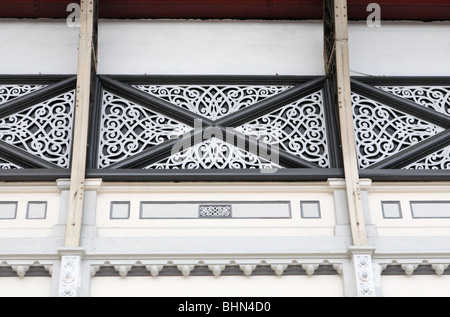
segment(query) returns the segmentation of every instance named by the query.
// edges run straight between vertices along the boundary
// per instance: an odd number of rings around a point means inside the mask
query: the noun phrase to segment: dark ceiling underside
[[[99,0],[99,18],[108,18],[132,19],[143,18],[184,18],[207,19],[322,19],[323,0],[164,0]],[[353,20],[365,20],[370,13],[366,12],[369,3],[375,2],[381,5],[382,20],[450,20],[450,0],[348,0],[349,18]],[[80,1],[72,0],[0,0],[0,18],[65,18],[70,14],[66,11],[68,4]]]

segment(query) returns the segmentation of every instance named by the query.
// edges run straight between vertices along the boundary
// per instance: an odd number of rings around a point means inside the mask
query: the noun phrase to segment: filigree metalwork
[[[266,143],[277,146],[281,149],[289,153],[300,157],[310,162],[315,163],[324,168],[330,167],[324,112],[322,90],[281,108],[271,113],[236,128],[237,131],[253,137]]]
[[[380,86],[376,87],[382,90],[395,95],[402,98],[409,100],[418,104],[436,111],[450,116],[450,87],[428,86]]]
[[[6,160],[2,158],[0,158],[0,170],[6,170],[17,169],[21,169],[23,168],[19,166]]]
[[[450,170],[450,146],[449,146],[430,155],[412,164],[411,164],[404,168],[405,169],[431,170]]]
[[[283,168],[274,162],[270,162],[266,160],[216,138],[212,138],[188,148],[177,153],[165,159],[150,165],[145,169],[276,169]]]
[[[27,152],[66,169],[70,166],[70,156],[75,98],[75,90],[60,95],[38,104],[32,107],[5,118],[0,119],[0,140],[17,147]]]
[[[21,97],[46,87],[46,85],[0,85],[0,104],[3,104],[16,98]]]
[[[231,217],[232,207],[231,205],[200,205],[199,208],[199,212],[200,218],[229,218]]]
[[[207,86],[194,85],[190,86],[166,85],[135,85],[134,87],[139,89],[149,94],[167,101],[173,104],[203,116],[209,119],[214,120],[233,113],[239,110],[286,91],[292,86],[236,86],[238,85],[222,86],[215,85]]]
[[[444,129],[391,108],[387,106],[364,97],[353,92],[352,97],[354,121],[359,164],[361,168],[366,168],[391,156],[409,147],[427,139],[443,131]]]
[[[105,168],[113,164],[136,154],[148,148],[178,137],[193,129],[174,120],[161,115],[148,109],[113,94],[104,90],[103,99],[100,133],[100,141],[98,168]]]

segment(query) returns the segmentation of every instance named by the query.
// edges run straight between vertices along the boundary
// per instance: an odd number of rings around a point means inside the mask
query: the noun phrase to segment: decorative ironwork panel
[[[128,180],[226,181],[235,179],[238,174],[237,180],[301,180],[322,180],[343,175],[339,143],[328,141],[337,135],[338,124],[330,103],[329,84],[327,77],[285,76],[134,76],[99,76],[99,94],[91,123],[90,148],[87,173],[89,177],[100,177],[111,181]],[[298,171],[304,169],[304,174]]]
[[[450,87],[428,86],[378,86],[377,88],[400,97],[411,101],[428,108],[447,115],[450,116]]]
[[[17,169],[21,169],[23,168],[19,166],[4,159],[0,158],[0,169],[6,170]]]
[[[199,208],[199,214],[200,218],[231,218],[232,214],[232,206],[230,205],[200,205]]]
[[[423,141],[445,130],[444,129],[382,104],[364,97],[353,92],[352,96],[354,120],[357,147],[359,163],[361,168],[366,168],[389,157],[406,149],[411,146]]]
[[[75,95],[75,91],[73,90],[43,102],[5,118],[0,119],[0,140],[17,147],[31,154],[64,168],[70,167],[70,155],[72,135]]]
[[[148,148],[178,137],[193,129],[185,125],[172,119],[166,117],[111,93],[107,91],[103,92],[99,147],[99,155],[98,168],[105,168],[115,163],[139,153]]]
[[[216,120],[222,117],[236,112],[239,110],[257,103],[268,98],[280,94],[293,86],[238,86],[234,85],[224,86],[213,85],[209,86],[201,86],[155,85],[135,85],[133,86],[149,94],[165,100],[171,103],[212,120]]]
[[[150,165],[145,169],[278,169],[282,167],[275,163],[266,160],[216,138],[211,138],[201,143],[188,148],[173,155],[166,159]]]
[[[48,85],[0,85],[0,105],[13,100],[14,99],[18,98],[39,90],[47,86]]]
[[[405,169],[431,170],[450,170],[450,146],[449,146],[430,155],[404,168]]]
[[[328,168],[330,165],[328,154],[328,149],[325,118],[324,113],[322,90],[281,108],[264,116],[236,128],[237,131],[253,137],[266,143],[277,146],[289,153],[315,163],[324,168]]]

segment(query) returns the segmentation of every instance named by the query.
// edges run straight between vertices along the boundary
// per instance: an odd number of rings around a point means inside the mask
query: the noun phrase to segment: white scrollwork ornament
[[[185,125],[172,119],[168,118],[122,98],[105,91],[103,97],[101,124],[100,133],[99,168],[105,168],[111,165],[141,152],[148,148],[165,142],[171,139],[177,138],[193,129]]]
[[[450,116],[450,87],[430,86],[380,86],[376,87],[382,90],[397,96],[408,100],[443,114]]]
[[[359,164],[361,168],[366,168],[433,136],[445,130],[444,129],[409,115],[393,109],[387,106],[354,93],[352,93],[354,123]]]
[[[147,167],[144,169],[281,169],[282,167],[275,163],[266,160],[216,138],[212,138],[171,156]]]
[[[45,85],[0,85],[0,105],[31,93],[39,90],[47,86]]]
[[[426,157],[421,159],[416,162],[405,167],[404,169],[430,170],[450,170],[450,146],[429,155]]]
[[[173,104],[210,119],[214,120],[230,114],[288,90],[292,86],[261,86],[255,85],[251,86],[237,85],[222,86],[214,85],[140,85],[135,85],[134,87],[147,93],[169,102]]]
[[[326,168],[330,166],[328,151],[327,137],[323,104],[323,99],[322,92],[319,91],[281,108],[271,113],[236,128],[237,131],[255,138],[269,144],[278,146],[280,149]]]
[[[0,119],[0,140],[17,147],[31,154],[64,168],[70,167],[70,157],[75,99],[75,91],[70,91],[12,115],[5,118]]]

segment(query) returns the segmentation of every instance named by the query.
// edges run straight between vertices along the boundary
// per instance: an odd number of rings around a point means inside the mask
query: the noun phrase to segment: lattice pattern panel
[[[178,137],[193,129],[183,124],[122,98],[107,91],[103,91],[101,123],[100,130],[99,168],[104,168],[137,154],[151,147]]]
[[[401,112],[390,107],[364,97],[353,92],[352,97],[354,121],[356,136],[357,151],[360,168],[368,168],[372,165],[377,163],[418,143],[446,130],[442,128],[415,117]]]
[[[203,116],[208,119],[215,120],[238,111],[252,105],[279,94],[293,87],[291,86],[251,86],[235,85],[225,86],[211,85],[205,86],[195,85],[189,86],[167,85],[135,85],[135,87],[149,94],[162,99],[192,112]]]
[[[330,165],[328,153],[328,147],[322,91],[319,91],[295,102],[285,106],[280,109],[259,118],[236,128],[236,130],[247,135],[251,136],[268,144],[276,146],[289,153],[315,163],[324,168],[328,168]]]
[[[212,138],[201,143],[188,148],[165,159],[146,167],[146,169],[277,169],[282,167],[274,162],[270,162],[244,150],[216,138]]]
[[[404,168],[405,169],[428,170],[450,170],[450,146],[449,146],[430,155],[420,160],[415,163],[411,164]]]
[[[0,119],[0,140],[16,147],[24,151],[54,164],[62,168],[69,168],[70,164],[70,156],[72,137],[75,95],[75,91],[72,90],[14,114]]]
[[[39,90],[47,86],[48,85],[0,85],[0,105],[13,100],[19,97],[21,97],[29,94]]]
[[[259,174],[253,170],[261,170],[261,174],[272,174],[279,170],[283,177],[289,178],[299,174],[296,169],[308,169],[303,178],[317,179],[340,174],[339,145],[328,142],[337,133],[329,133],[336,128],[334,112],[327,108],[328,80],[324,77],[271,77],[267,76],[231,77],[179,76],[173,77],[161,76],[100,76],[101,92],[95,112],[95,123],[91,126],[97,130],[91,138],[93,144],[90,160],[90,175],[112,179],[162,179],[165,173],[160,170],[169,170],[168,175],[176,179],[202,179],[217,176],[221,179],[230,179],[235,176],[234,170],[242,170],[243,177],[254,178]],[[209,174],[203,170],[215,170]],[[127,170],[133,170],[128,176]]]
[[[402,98],[406,99],[423,106],[436,111],[443,114],[450,116],[450,87],[426,86],[378,86],[377,88]]]

